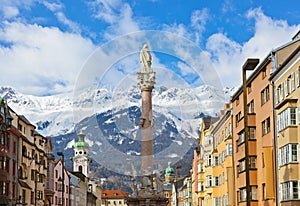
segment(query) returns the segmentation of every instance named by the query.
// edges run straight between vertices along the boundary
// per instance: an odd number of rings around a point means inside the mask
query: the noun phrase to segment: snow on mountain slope
[[[118,91],[111,92],[106,89],[102,88],[95,90],[91,89],[87,89],[76,97],[71,93],[49,96],[35,96],[22,94],[9,87],[0,87],[0,96],[7,100],[10,107],[19,114],[25,115],[31,122],[37,126],[37,131],[44,135],[53,135],[65,134],[73,131],[74,127],[77,122],[74,122],[74,108],[92,108],[94,114],[101,113],[111,110],[116,111],[134,106],[141,107],[141,95],[138,86],[134,86],[128,92]],[[184,130],[193,136],[197,135],[199,129],[200,123],[197,117],[201,114],[209,114],[215,116],[223,106],[225,102],[229,100],[229,96],[233,93],[234,89],[227,88],[222,91],[205,85],[194,89],[189,88],[187,89],[160,87],[153,90],[153,110],[166,116],[174,121],[178,130]],[[82,119],[90,115],[88,114],[80,116]]]

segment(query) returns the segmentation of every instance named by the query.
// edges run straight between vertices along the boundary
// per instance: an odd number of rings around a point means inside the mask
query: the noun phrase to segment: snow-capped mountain
[[[96,169],[101,165],[111,171],[127,175],[132,173],[132,165],[140,172],[141,138],[141,131],[139,125],[141,113],[141,93],[137,85],[126,91],[110,91],[104,88],[96,89],[86,89],[81,92],[49,96],[35,96],[22,94],[9,87],[0,87],[0,96],[4,97],[11,108],[19,114],[24,114],[31,123],[36,124],[38,132],[44,135],[49,135],[53,137],[54,151],[64,151],[68,169],[72,168],[69,157],[73,156],[73,146],[79,130],[83,130],[86,135],[86,140],[90,146],[90,154],[97,164]],[[235,89],[228,88],[221,90],[208,86],[202,86],[197,88],[173,88],[159,87],[153,90],[153,115],[155,123],[153,129],[153,141],[154,161],[158,164],[155,169],[161,170],[167,166],[167,162],[183,161],[182,165],[187,165],[186,170],[188,174],[190,163],[199,132],[202,115],[216,116]]]
[[[44,135],[49,135],[53,136],[68,133],[74,130],[74,126],[81,120],[94,114],[99,114],[110,110],[115,111],[134,106],[141,107],[141,94],[137,85],[126,91],[111,91],[102,88],[95,90],[91,89],[87,89],[75,96],[71,93],[49,96],[36,96],[21,94],[14,89],[9,87],[0,87],[0,96],[7,100],[9,106],[19,114],[25,115],[31,122],[37,126],[37,131]],[[159,113],[163,113],[170,118],[175,120],[178,126],[184,126],[187,122],[194,123],[189,125],[191,131],[193,135],[197,134],[197,128],[201,124],[195,117],[200,114],[209,114],[215,116],[223,106],[228,97],[233,93],[234,89],[227,88],[222,91],[209,86],[202,86],[194,89],[189,88],[185,89],[160,87],[153,90],[153,110]],[[80,117],[75,111],[79,108],[87,108],[92,109],[92,112],[80,113]],[[180,123],[175,119],[180,119]]]

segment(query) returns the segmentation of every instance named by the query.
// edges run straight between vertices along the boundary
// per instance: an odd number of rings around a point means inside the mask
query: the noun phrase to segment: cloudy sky
[[[207,58],[214,69],[224,87],[240,86],[241,82],[240,67],[248,57],[256,57],[263,59],[273,49],[291,40],[300,28],[300,14],[297,0],[276,1],[262,0],[258,1],[210,0],[89,0],[1,0],[0,9],[0,86],[11,86],[22,93],[37,95],[49,95],[67,92],[72,92],[84,72],[89,72],[84,68],[94,54],[102,50],[103,45],[110,45],[111,51],[102,56],[101,62],[93,62],[99,67],[111,64],[119,57],[111,58],[113,51],[118,50],[112,42],[124,35],[126,40],[142,31],[152,30],[157,31],[170,32],[188,40],[201,49],[201,54]],[[191,67],[202,67],[194,63],[187,64],[186,53],[177,46],[175,59],[170,57],[173,53],[166,52],[162,48],[161,53],[167,53],[169,56],[160,55],[154,52],[153,66],[165,71],[171,69],[173,73],[182,77],[188,84],[192,84],[205,77],[194,78]],[[139,42],[140,38],[130,39],[131,45],[138,45],[132,50],[128,49],[128,58],[124,58],[124,53],[115,70],[124,74],[124,67],[138,67],[137,50],[142,47],[144,42]],[[116,72],[106,72],[105,81],[109,81],[116,76]],[[158,48],[149,36],[150,49]],[[172,45],[172,40],[164,42]],[[179,42],[173,39],[174,45]],[[207,76],[207,72],[201,75]],[[132,73],[136,70],[126,72]],[[119,69],[122,64],[123,69]]]

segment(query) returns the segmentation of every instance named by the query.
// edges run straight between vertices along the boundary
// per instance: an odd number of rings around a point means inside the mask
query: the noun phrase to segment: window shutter
[[[291,92],[295,90],[295,73],[292,73],[291,76],[291,84],[290,82],[291,88],[290,87],[291,91]]]
[[[289,80],[285,79],[284,84],[285,96],[288,96],[289,93],[288,88],[288,81]]]
[[[300,73],[300,68],[298,68],[298,70],[296,72],[296,84],[298,88],[300,85],[300,76],[299,71]]]
[[[298,107],[298,124],[300,124],[300,104]]]
[[[279,103],[278,102],[278,89],[275,88],[274,95],[275,104]]]

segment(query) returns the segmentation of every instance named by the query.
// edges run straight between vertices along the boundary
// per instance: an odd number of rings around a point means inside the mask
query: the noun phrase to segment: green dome
[[[83,142],[79,141],[80,142],[75,142],[74,147],[75,148],[77,149],[82,148],[89,148],[89,144],[87,142]]]
[[[172,169],[171,164],[169,161],[168,166],[165,170],[165,176],[175,176],[175,172],[173,168]]]
[[[78,133],[78,135],[79,141],[77,142],[75,142],[74,147],[75,149],[86,148],[86,149],[89,148],[89,144],[87,142],[86,143],[84,139],[85,135],[82,130],[81,128],[79,135]]]

